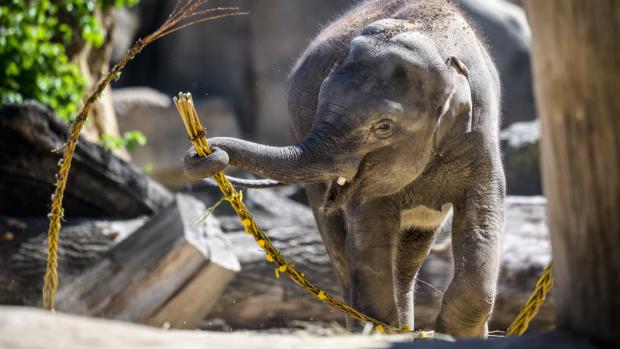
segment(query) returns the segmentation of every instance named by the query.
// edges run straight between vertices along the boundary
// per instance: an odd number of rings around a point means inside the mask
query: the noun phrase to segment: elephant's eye
[[[397,129],[397,127],[393,120],[388,119],[384,119],[376,123],[373,127],[373,131],[377,137],[384,139],[392,136],[396,133]]]

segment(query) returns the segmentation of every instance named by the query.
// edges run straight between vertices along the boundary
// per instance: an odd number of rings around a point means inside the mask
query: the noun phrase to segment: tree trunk
[[[556,283],[557,315],[558,327],[599,341],[620,342],[620,298],[620,185],[620,99],[617,94],[620,89],[620,2],[612,0],[585,1],[581,0],[526,0],[525,4],[533,31],[533,59],[535,75],[535,92],[543,129],[542,156],[544,189],[549,201],[549,222],[551,232]]]

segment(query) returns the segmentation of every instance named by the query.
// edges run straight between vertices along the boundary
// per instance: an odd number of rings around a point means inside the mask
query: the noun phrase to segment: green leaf
[[[134,0],[11,0],[0,1],[0,99],[1,103],[20,102],[26,99],[36,99],[54,109],[58,117],[67,120],[74,118],[86,86],[86,81],[75,64],[71,63],[66,54],[66,45],[70,45],[75,33],[79,33],[88,44],[99,47],[104,40],[100,24],[94,15],[95,8],[103,8],[111,6],[129,6],[138,2]],[[138,145],[139,140],[129,139]],[[120,140],[123,147],[126,141]]]
[[[123,139],[125,147],[130,152],[134,150],[139,146],[143,146],[146,144],[147,140],[145,136],[139,131],[134,131],[125,132],[123,135]]]

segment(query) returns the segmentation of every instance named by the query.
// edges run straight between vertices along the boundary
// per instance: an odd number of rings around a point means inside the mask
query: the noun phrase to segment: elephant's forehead
[[[407,20],[391,18],[381,19],[370,24],[365,27],[360,35],[385,35],[383,36],[391,37],[402,32],[416,29],[416,25]]]
[[[397,35],[386,41],[382,40],[378,37],[368,36],[359,36],[352,41],[350,51],[345,63],[363,63],[378,66],[392,66],[398,64],[421,66],[427,65],[427,61],[430,56],[429,50],[424,42],[425,39],[420,34],[412,32],[405,32]]]

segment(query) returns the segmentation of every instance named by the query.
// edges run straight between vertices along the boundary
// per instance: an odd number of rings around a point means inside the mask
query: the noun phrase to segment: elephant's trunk
[[[334,151],[334,147],[321,137],[314,136],[312,133],[298,144],[284,147],[269,146],[233,138],[219,137],[209,139],[209,143],[214,147],[218,147],[228,153],[230,160],[230,165],[236,166],[261,176],[285,183],[309,183],[333,180],[339,177],[351,178],[355,174],[356,168],[350,161],[346,161]]]

